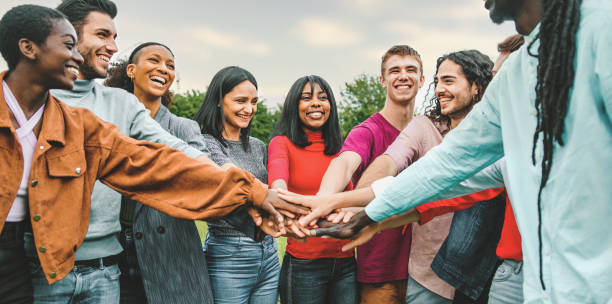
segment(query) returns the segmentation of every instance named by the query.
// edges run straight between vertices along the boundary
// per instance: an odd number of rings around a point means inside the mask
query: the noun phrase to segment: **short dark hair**
[[[45,44],[44,43],[54,27],[54,21],[67,18],[63,14],[56,10],[38,5],[21,5],[13,8],[4,14],[0,22],[0,51],[8,66],[9,70],[13,70],[18,64],[21,54],[18,43],[20,39],[25,38],[39,45]]]
[[[474,104],[480,101],[489,83],[492,79],[492,69],[494,64],[490,58],[477,50],[464,50],[462,51],[453,52],[440,57],[437,60],[436,71],[435,75],[437,75],[440,65],[447,59],[452,61],[461,67],[462,71],[470,85],[475,83],[478,89],[478,93],[475,97]],[[425,115],[433,121],[447,123],[450,127],[450,118],[442,114],[440,104],[438,99],[434,92],[434,96],[430,99],[429,104],[426,108]],[[435,87],[436,83],[435,82],[431,84]]]
[[[74,27],[78,35],[79,35],[86,18],[92,12],[100,12],[109,15],[113,20],[117,14],[117,8],[114,2],[107,0],[63,0],[57,8],[57,9],[64,14]]]
[[[135,62],[138,57],[138,53],[143,49],[149,46],[161,46],[165,48],[174,56],[173,52],[164,44],[156,42],[147,42],[139,45],[133,50],[127,60],[120,60],[114,63],[113,62],[108,70],[106,81],[104,81],[104,85],[110,87],[115,87],[123,89],[131,93],[134,93],[134,83],[128,76],[126,70],[127,66]],[[162,97],[162,104],[167,107],[171,106],[173,99],[173,94],[169,89]]]
[[[204,100],[198,111],[193,118],[200,125],[202,134],[209,134],[216,138],[223,146],[228,146],[222,135],[224,127],[225,121],[223,103],[223,97],[239,84],[244,81],[249,81],[257,88],[258,86],[255,78],[250,72],[240,67],[234,66],[230,66],[222,69],[216,73],[208,86]],[[240,130],[240,137],[244,150],[247,151],[250,149],[249,141],[250,131],[252,124],[252,119],[248,126]]]
[[[423,67],[422,60],[419,53],[413,48],[407,45],[395,45],[385,52],[386,53],[382,56],[381,63],[381,74],[384,78],[384,65],[389,58],[394,55],[405,56],[411,56],[415,58],[419,64],[419,68],[421,75],[423,72]]]
[[[513,52],[517,50],[523,45],[525,41],[523,36],[519,34],[515,34],[505,39],[505,40],[498,44],[498,52],[509,52],[509,53]]]
[[[328,120],[321,128],[322,134],[325,144],[324,154],[329,155],[334,155],[338,153],[342,146],[342,136],[339,122],[337,106],[333,92],[329,84],[322,78],[316,75],[311,75],[302,77],[295,81],[287,94],[279,120],[275,128],[274,135],[284,135],[295,145],[303,148],[312,144],[308,139],[302,127],[302,123],[299,117],[299,105],[304,87],[309,84],[312,92],[314,89],[314,83],[319,84],[321,88],[327,95],[330,106],[330,111]]]

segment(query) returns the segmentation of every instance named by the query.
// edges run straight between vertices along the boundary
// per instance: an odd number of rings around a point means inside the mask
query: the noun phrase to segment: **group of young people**
[[[192,120],[175,116],[168,109],[173,97],[169,89],[175,78],[175,57],[170,47],[156,41],[139,44],[124,61],[108,63],[117,50],[114,20],[118,7],[109,0],[65,0],[55,9],[32,5],[16,6],[0,19],[0,51],[10,69],[1,75],[0,126],[1,180],[0,303],[277,303],[314,303],[605,303],[612,298],[610,236],[604,222],[612,213],[609,203],[612,161],[607,151],[612,145],[612,71],[611,4],[604,0],[488,0],[485,4],[494,22],[514,20],[519,34],[500,43],[497,63],[477,50],[456,51],[439,57],[425,114],[413,117],[416,96],[425,81],[420,53],[408,45],[394,45],[382,56],[380,83],[386,91],[385,107],[342,137],[336,101],[330,84],[318,75],[299,77],[289,89],[269,146],[248,134],[258,108],[258,83],[251,72],[236,66],[224,67],[213,76],[199,110]],[[203,248],[193,219],[207,220],[209,231]],[[289,236],[283,263],[279,263],[276,239],[280,235]]]

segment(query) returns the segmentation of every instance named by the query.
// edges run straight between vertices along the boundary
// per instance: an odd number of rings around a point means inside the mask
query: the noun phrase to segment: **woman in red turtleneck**
[[[342,141],[336,105],[332,90],[327,82],[318,76],[311,75],[300,78],[294,83],[286,97],[282,113],[275,131],[276,136],[270,142],[268,153],[268,179],[272,188],[288,190],[299,194],[314,195],[318,190],[322,178],[331,160],[336,156],[342,145]],[[352,303],[357,303],[356,266],[353,252],[342,252],[341,248],[347,241],[335,239],[309,238],[304,242],[289,239],[282,267],[279,289],[282,303]]]

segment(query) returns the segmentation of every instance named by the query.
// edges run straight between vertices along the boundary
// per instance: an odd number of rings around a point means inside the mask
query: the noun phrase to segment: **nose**
[[[111,37],[112,38],[108,39],[108,43],[106,44],[106,48],[111,54],[111,55],[115,54],[118,50],[118,49],[115,38]]]
[[[435,85],[434,90],[434,92],[437,97],[440,97],[445,90],[445,88],[443,84],[439,82]]]
[[[77,62],[78,66],[79,65],[83,64],[84,60],[84,59],[80,53],[75,46],[72,50],[72,59]]]

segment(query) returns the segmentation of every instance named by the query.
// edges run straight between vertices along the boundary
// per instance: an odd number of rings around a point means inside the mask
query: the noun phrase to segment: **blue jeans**
[[[504,260],[495,273],[490,290],[489,297],[489,303],[493,304],[518,303],[523,303],[523,279],[522,262],[511,260]]]
[[[31,261],[30,266],[32,277],[32,282],[34,289],[34,303],[56,303],[60,304],[73,303],[96,304],[118,304],[120,292],[119,283],[120,271],[118,265],[114,265],[106,266],[102,265],[98,268],[86,266],[82,267],[76,265],[71,272],[61,280],[49,286],[39,262],[37,261]]]
[[[268,235],[259,243],[248,237],[226,236],[215,236],[209,233],[205,242],[206,257],[215,303],[220,304],[276,304],[278,297],[278,288],[280,269],[276,240]]]
[[[298,259],[292,256],[288,253],[285,253],[281,273],[281,278],[279,287],[282,304],[354,304],[358,303],[358,296],[356,276],[356,263],[353,257],[345,258]]]
[[[440,304],[451,304],[452,300],[447,299],[431,291],[416,281],[411,277],[409,277],[407,285],[406,298],[406,303],[409,304],[415,303]]]

